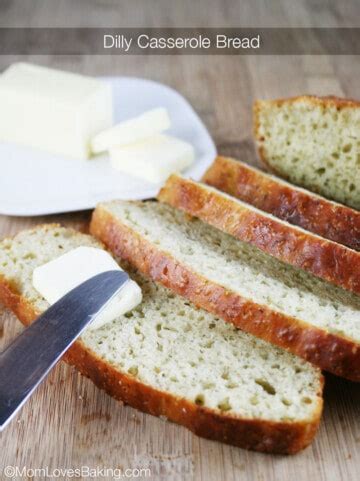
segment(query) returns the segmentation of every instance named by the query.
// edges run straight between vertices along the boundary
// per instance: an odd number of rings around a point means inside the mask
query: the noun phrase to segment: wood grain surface
[[[223,481],[286,481],[290,480],[353,481],[359,479],[360,459],[360,385],[326,376],[325,410],[319,433],[313,445],[294,457],[262,455],[198,438],[183,428],[123,406],[105,394],[71,368],[60,362],[12,423],[0,436],[0,469],[8,465],[32,468],[79,468],[83,467],[131,468],[150,467],[153,476],[136,479],[165,479]],[[304,93],[344,95],[360,99],[360,63],[358,57],[313,57],[239,56],[235,57],[183,56],[172,57],[88,56],[59,57],[41,56],[5,57],[0,57],[0,72],[16,60],[25,60],[90,75],[124,75],[144,77],[163,82],[177,89],[190,101],[209,129],[221,154],[234,156],[251,163],[256,163],[251,134],[251,107],[254,98],[274,98]],[[356,0],[346,2],[311,0],[300,2],[258,0],[246,3],[233,0],[181,1],[160,0],[156,2],[103,0],[53,1],[0,0],[0,26],[231,26],[354,26],[359,8]],[[57,221],[86,230],[90,212],[32,218],[0,217],[0,236],[12,235],[20,230],[40,223]],[[0,340],[2,348],[22,330],[21,324],[10,313],[0,306]],[[13,479],[54,480],[39,473],[33,476]],[[99,476],[95,479],[113,479],[109,476]],[[83,475],[82,479],[94,479]],[[57,479],[71,479],[65,476]]]

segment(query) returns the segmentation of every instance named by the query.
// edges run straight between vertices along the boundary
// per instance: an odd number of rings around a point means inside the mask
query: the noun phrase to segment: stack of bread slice
[[[198,435],[254,450],[277,453],[295,453],[309,444],[315,436],[322,412],[322,369],[356,382],[360,381],[360,266],[359,213],[230,159],[218,158],[205,175],[202,182],[195,182],[176,175],[170,177],[160,192],[157,201],[137,202],[116,201],[100,204],[93,212],[89,236],[55,225],[41,226],[0,242],[0,299],[27,325],[49,306],[31,285],[32,273],[35,268],[82,244],[106,248],[142,287],[144,299],[137,308],[97,330],[87,330],[66,354],[66,359],[111,395],[134,407],[157,416],[161,415],[190,429]]]
[[[240,328],[286,349],[333,373],[356,381],[360,381],[360,296],[324,281],[303,269],[291,266],[258,248],[251,239],[244,242],[206,223],[162,202],[135,202],[115,201],[99,205],[92,216],[91,232],[105,243],[112,252],[131,263],[147,276],[171,289],[198,305]],[[272,231],[267,230],[267,245],[279,243]],[[232,212],[219,210],[216,215],[236,221]],[[309,249],[306,242],[302,248],[304,257]],[[160,200],[165,200],[164,190],[159,196]],[[289,223],[288,228],[294,229]],[[321,244],[319,248],[321,259]]]
[[[308,445],[314,437],[321,417],[323,380],[320,370],[304,360],[240,330],[145,276],[118,258],[122,265],[139,284],[143,292],[143,302],[132,311],[97,330],[87,330],[66,354],[65,359],[114,397],[134,407],[154,415],[163,416],[187,427],[199,435],[255,450],[278,453],[294,453]],[[24,324],[29,324],[49,306],[32,286],[32,273],[35,268],[79,246],[103,247],[94,237],[55,225],[46,225],[20,233],[12,239],[5,239],[0,244],[0,300],[13,311]]]

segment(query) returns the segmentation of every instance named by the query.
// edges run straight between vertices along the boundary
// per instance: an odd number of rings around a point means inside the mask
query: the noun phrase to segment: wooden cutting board
[[[88,380],[64,363],[59,363],[15,419],[0,436],[1,467],[14,466],[33,468],[48,468],[49,472],[58,468],[69,468],[100,469],[149,469],[152,475],[149,479],[202,479],[207,480],[286,481],[290,479],[353,480],[358,479],[356,468],[359,464],[360,430],[359,420],[360,410],[360,386],[330,376],[326,376],[325,411],[319,433],[314,443],[304,451],[294,456],[274,456],[250,452],[199,438],[182,427],[137,411],[116,401],[98,389]],[[1,348],[5,345],[23,329],[15,317],[3,307],[0,311],[0,324]]]
[[[0,436],[0,467],[13,466],[30,469],[47,467],[49,474],[59,468],[72,468],[83,469],[85,475],[80,479],[92,479],[85,476],[88,469],[99,470],[101,476],[95,479],[111,479],[112,469],[116,476],[120,469],[150,469],[151,477],[144,475],[135,479],[168,479],[217,481],[221,480],[268,481],[308,480],[313,479],[321,481],[357,480],[360,463],[360,384],[354,384],[330,375],[326,376],[325,401],[325,411],[318,435],[313,444],[304,451],[294,456],[275,456],[250,452],[197,437],[182,427],[137,411],[116,401],[97,388],[73,368],[60,362],[13,421]],[[64,224],[86,231],[90,213],[86,212],[47,219],[18,219],[0,218],[0,235],[11,235],[19,230],[44,221],[60,221]],[[6,346],[23,328],[17,319],[4,307],[0,307],[0,348]],[[40,474],[30,479],[47,479]],[[105,468],[109,469],[107,478]]]

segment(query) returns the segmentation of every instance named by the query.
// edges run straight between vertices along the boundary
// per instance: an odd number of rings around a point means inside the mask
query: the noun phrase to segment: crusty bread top
[[[333,97],[324,97],[302,96],[297,98],[254,102],[254,133],[258,146],[260,156],[266,165],[273,171],[294,183],[303,186],[330,198],[346,204],[360,210],[360,167],[359,163],[360,119],[359,102]]]
[[[279,422],[316,421],[321,411],[321,394],[322,380],[320,371],[301,359],[239,330],[203,310],[195,308],[192,304],[131,270],[130,275],[141,285],[144,294],[143,302],[130,312],[97,330],[88,330],[80,337],[84,345],[112,367],[133,377],[142,383],[175,396],[181,397],[221,413],[225,416]],[[33,269],[81,245],[102,246],[90,236],[57,226],[45,226],[19,233],[14,239],[6,239],[0,243],[0,280],[15,283],[20,294],[33,304],[39,314],[49,305],[35,290],[31,282]]]
[[[255,108],[262,103],[272,103],[280,106],[287,103],[308,102],[322,107],[326,107],[330,106],[335,107],[341,110],[341,109],[349,107],[354,108],[360,107],[360,103],[358,100],[354,99],[345,98],[333,95],[320,96],[308,94],[304,94],[302,95],[286,98],[267,100],[256,100],[254,104],[255,104]]]
[[[229,234],[242,241],[250,243],[280,260],[307,271],[316,276],[360,295],[360,253],[281,220],[255,207],[218,190],[214,187],[185,178],[177,174],[172,174],[158,194],[158,200],[180,209]]]
[[[230,158],[218,156],[203,176],[202,181],[218,189],[292,224],[297,225],[307,230],[333,241],[347,246],[360,252],[360,212],[338,203],[334,202],[307,190],[293,185],[281,179],[260,170],[241,161]]]
[[[167,205],[156,202],[135,202],[115,201],[98,206],[98,212],[105,211],[135,232],[158,249],[172,256],[198,275],[225,288],[228,292],[234,292],[242,297],[275,312],[279,312],[334,334],[351,340],[357,344],[360,342],[360,297],[321,280],[304,271],[288,265],[262,252],[258,248],[240,241],[225,233],[196,219],[189,220],[186,214]],[[96,231],[96,223],[93,230]]]

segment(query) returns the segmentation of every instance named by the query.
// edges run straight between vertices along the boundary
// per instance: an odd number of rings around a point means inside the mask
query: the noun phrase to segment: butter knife
[[[91,278],[72,290],[55,303],[34,322],[21,333],[0,355],[0,431],[4,428],[65,352],[73,343],[86,327],[124,286],[129,280],[127,273],[119,270],[115,270],[102,273]]]

